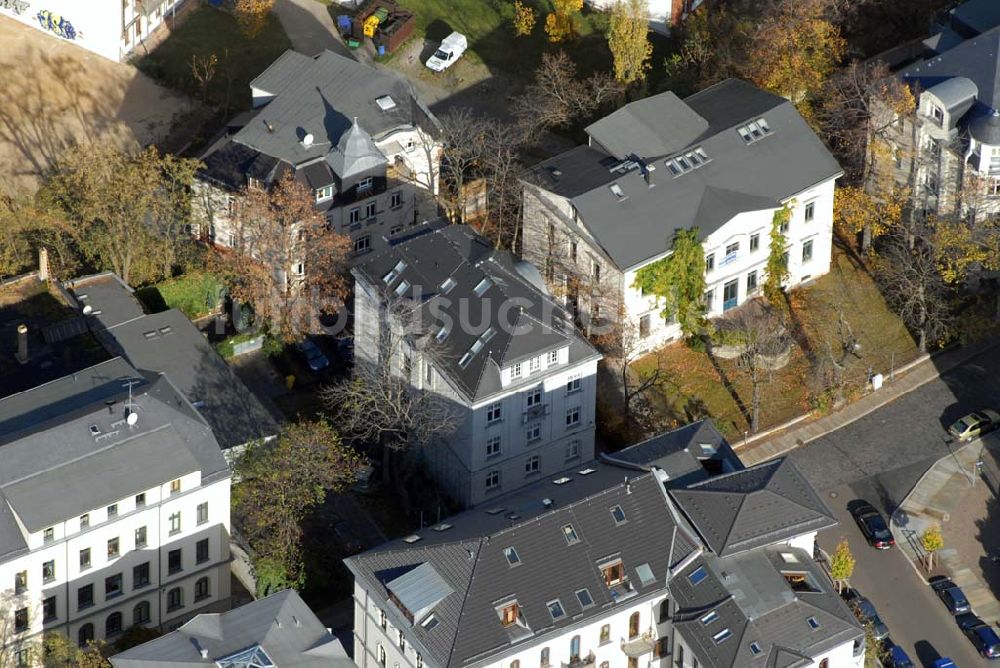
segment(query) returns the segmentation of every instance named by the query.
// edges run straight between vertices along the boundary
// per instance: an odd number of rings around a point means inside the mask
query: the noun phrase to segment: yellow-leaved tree
[[[872,239],[882,236],[895,226],[900,223],[908,196],[908,189],[900,188],[872,193],[859,186],[844,186],[836,189],[834,201],[834,221],[842,230],[852,235],[862,234],[861,249],[866,252],[870,247]]]
[[[618,0],[611,11],[608,35],[609,48],[613,56],[615,78],[623,84],[628,85],[644,79],[651,65],[653,47],[648,37],[649,25],[647,14],[648,4],[643,0]]]
[[[519,0],[515,0],[514,5],[513,25],[516,36],[528,36],[533,32],[537,17],[536,11],[531,7],[526,5]]]
[[[582,10],[584,0],[552,0],[553,11],[546,16],[545,31],[550,42],[557,43],[568,40],[576,34],[575,19],[577,14]]]
[[[254,38],[262,31],[266,24],[268,16],[274,5],[274,0],[236,0],[234,13],[241,30],[247,38]]]

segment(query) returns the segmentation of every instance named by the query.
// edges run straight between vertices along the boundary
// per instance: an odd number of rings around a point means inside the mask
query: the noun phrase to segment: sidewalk
[[[890,527],[896,542],[922,580],[929,576],[922,566],[927,555],[920,542],[920,536],[930,525],[947,523],[964,498],[964,493],[979,476],[974,467],[985,444],[977,439],[954,449],[935,463],[920,479],[890,519]],[[935,571],[944,570],[963,591],[977,615],[988,621],[1000,619],[1000,603],[980,574],[967,567],[960,558],[956,549],[950,548],[946,547],[935,556]],[[981,479],[976,484],[986,485]]]
[[[999,343],[995,338],[974,343],[925,358],[902,370],[897,371],[895,380],[834,412],[820,417],[803,419],[786,429],[761,435],[747,445],[736,442],[733,447],[744,464],[750,466],[782,455],[828,433],[850,424],[859,419],[975,357],[992,349]]]
[[[326,49],[347,57],[355,57],[341,40],[328,10],[326,6],[315,0],[277,0],[273,9],[295,50],[308,56],[313,56]]]

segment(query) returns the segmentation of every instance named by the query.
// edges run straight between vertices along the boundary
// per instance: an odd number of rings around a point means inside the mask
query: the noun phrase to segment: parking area
[[[79,141],[111,141],[122,145],[137,142],[143,145],[161,140],[179,117],[194,107],[188,98],[160,86],[129,65],[115,63],[5,17],[0,17],[0,89],[4,93],[0,101],[0,170],[5,188],[37,188],[39,175],[70,146]]]

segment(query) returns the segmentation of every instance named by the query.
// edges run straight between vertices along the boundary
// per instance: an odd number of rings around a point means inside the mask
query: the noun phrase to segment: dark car
[[[953,616],[971,612],[971,607],[963,591],[949,579],[941,576],[932,579],[930,583],[932,588],[946,606]]]
[[[956,664],[950,658],[946,657],[940,657],[933,662],[933,668],[957,668]]]
[[[849,504],[849,509],[865,538],[870,545],[878,549],[890,549],[895,543],[891,533],[885,520],[877,509],[865,500],[857,500]]]
[[[330,363],[328,359],[315,343],[307,339],[298,344],[298,349],[305,358],[310,369],[315,372],[321,371],[329,367]]]
[[[914,664],[903,649],[897,645],[890,643],[887,647],[886,668],[914,668]]]
[[[881,641],[887,638],[889,634],[888,628],[881,619],[872,603],[866,598],[859,595],[849,601],[849,604],[857,619],[864,624],[870,625],[875,639]]]
[[[972,613],[964,613],[956,616],[956,621],[961,629],[970,640],[982,656],[988,659],[1000,659],[1000,638],[994,629]]]

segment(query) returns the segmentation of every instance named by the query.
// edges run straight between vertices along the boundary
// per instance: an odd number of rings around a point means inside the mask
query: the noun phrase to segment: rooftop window
[[[419,535],[415,534],[410,535],[405,537],[404,536],[403,541],[409,544],[412,544],[417,542],[422,539]]]
[[[810,628],[814,630],[819,628],[820,624],[815,617],[810,617],[806,620]]]
[[[751,642],[749,646],[750,650],[753,655],[757,655],[761,653],[762,649],[759,643],[755,642]]]
[[[556,600],[550,601],[546,604],[549,611],[554,621],[555,621],[565,616],[565,612],[559,600],[555,599]]]
[[[493,284],[490,278],[487,277],[482,279],[474,288],[474,292],[477,297],[481,297]]]
[[[566,525],[561,528],[569,546],[578,542],[579,542],[578,536],[573,526],[571,525]]]
[[[619,184],[613,183],[608,187],[611,191],[619,201],[626,199],[627,197],[621,188]]]
[[[575,593],[582,608],[587,608],[593,606],[594,602],[590,594],[588,589],[581,589]]]
[[[616,525],[620,525],[626,522],[627,520],[625,513],[620,505],[615,505],[610,508],[611,514]]]
[[[502,625],[506,627],[513,625],[518,622],[519,614],[519,607],[516,601],[500,607],[500,613]]]
[[[637,566],[636,571],[642,586],[646,586],[655,582],[655,577],[649,564],[648,563],[644,563]]]
[[[685,173],[702,166],[710,160],[703,148],[698,147],[694,149],[665,160],[665,164],[674,176],[678,176]]]
[[[391,285],[407,267],[406,261],[399,260],[393,268],[393,269],[384,276],[383,280],[386,285]]]
[[[779,554],[785,563],[798,563],[799,561],[797,557],[794,553],[783,552]]]
[[[436,341],[440,343],[446,339],[449,333],[449,328],[447,324],[445,324],[439,329],[435,337]]]
[[[515,566],[520,564],[521,562],[519,555],[514,547],[509,547],[504,549],[504,554],[510,566]]]
[[[707,625],[718,619],[719,615],[715,610],[709,612],[700,618],[700,620],[703,625]]]
[[[611,587],[621,583],[625,578],[624,566],[622,560],[618,560],[600,567],[603,577],[607,586]]]
[[[736,128],[745,143],[750,144],[763,138],[773,132],[765,119],[761,117],[744,125]]]
[[[402,280],[394,291],[397,296],[403,296],[409,289],[411,287],[409,282],[405,280]]]
[[[421,623],[421,626],[426,630],[430,630],[437,626],[439,622],[438,618],[432,613],[425,618]]]
[[[704,566],[698,566],[695,570],[691,572],[688,576],[689,581],[694,585],[698,584],[707,578],[707,572]]]
[[[732,634],[729,628],[725,628],[712,636],[713,640],[716,644],[720,644],[732,635]]]
[[[458,284],[453,278],[449,277],[442,282],[440,286],[440,290],[441,294],[447,294]]]
[[[381,111],[385,112],[395,108],[397,105],[393,98],[388,95],[377,97],[375,101]]]
[[[560,477],[553,480],[553,484],[558,485],[562,485],[567,483],[571,481],[572,480],[568,477],[562,476],[564,477]]]
[[[815,580],[809,572],[798,572],[782,571],[781,573],[792,590],[796,592],[808,592],[817,593],[822,591]]]
[[[590,467],[578,471],[578,475],[584,476],[589,475],[597,471],[595,470],[597,469],[589,468]]]
[[[447,523],[442,523],[434,527],[434,531],[439,532],[443,532],[448,530],[452,528],[452,525]]]

